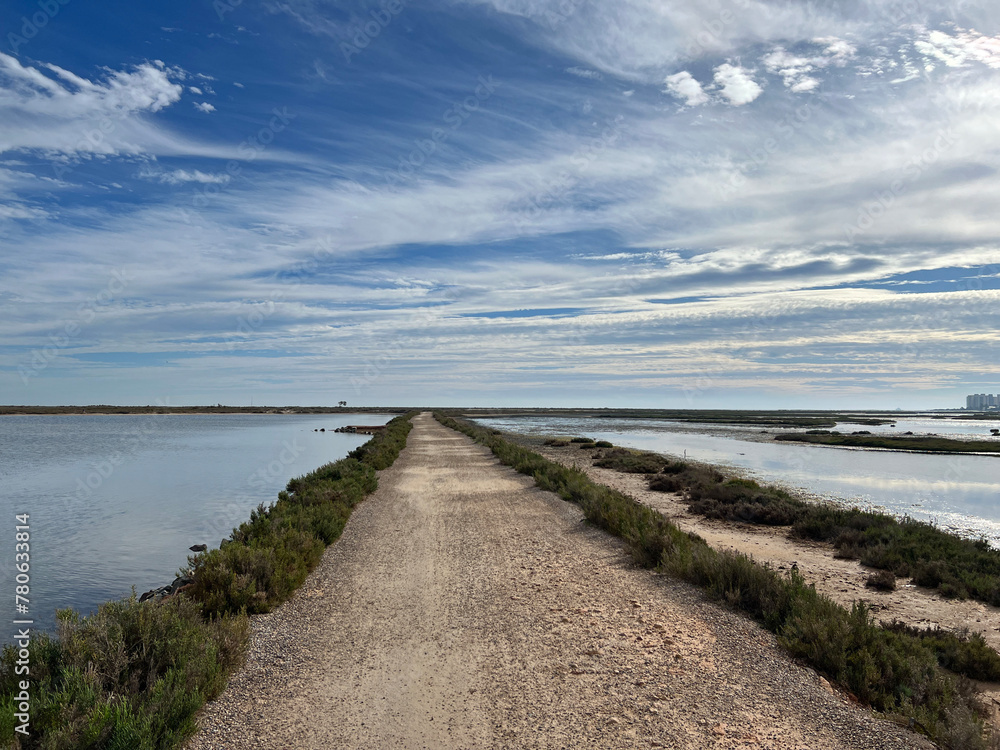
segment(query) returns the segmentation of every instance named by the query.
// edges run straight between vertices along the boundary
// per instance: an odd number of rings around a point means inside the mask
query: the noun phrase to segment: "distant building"
[[[1000,409],[1000,394],[973,394],[966,397],[966,410],[975,411],[982,411],[994,409]]]

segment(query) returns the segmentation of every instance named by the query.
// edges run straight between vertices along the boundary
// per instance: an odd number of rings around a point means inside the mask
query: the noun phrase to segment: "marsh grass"
[[[798,537],[831,543],[838,558],[859,560],[865,566],[890,572],[897,577],[911,577],[915,584],[933,589],[950,598],[970,598],[1000,607],[1000,551],[991,548],[985,540],[964,539],[910,518],[897,519],[887,514],[824,503],[807,502],[778,487],[758,484],[755,480],[728,477],[713,467],[668,459],[649,452],[616,448],[602,452],[593,465],[625,472],[646,473],[650,490],[683,494],[690,511],[712,519],[777,526],[789,526]]]
[[[19,655],[11,645],[0,654],[0,742],[16,750],[166,750],[177,747],[195,732],[195,712],[223,690],[231,673],[244,661],[249,633],[248,614],[266,612],[289,597],[319,561],[326,546],[338,538],[354,506],[377,487],[376,471],[390,466],[405,445],[412,413],[391,420],[386,429],[346,457],[289,482],[273,505],[258,507],[221,548],[191,557],[196,581],[190,588],[159,603],[136,601],[136,597],[102,604],[94,615],[83,617],[71,609],[58,612],[58,634],[34,636],[30,646],[31,690],[31,733],[26,737],[15,733],[14,710],[18,688],[13,669]]]
[[[740,553],[713,550],[699,536],[686,534],[660,514],[617,491],[591,481],[583,472],[562,466],[471,423],[435,413],[437,420],[489,447],[502,463],[534,478],[538,486],[579,505],[590,522],[623,539],[637,564],[675,575],[703,588],[709,595],[745,613],[776,634],[784,648],[830,678],[860,700],[891,717],[910,723],[949,749],[974,750],[987,747],[984,735],[983,712],[971,692],[939,666],[938,650],[914,634],[878,628],[864,603],[857,603],[850,611],[821,595],[796,572],[784,576]],[[634,466],[633,459],[621,453],[619,465]],[[990,665],[995,662],[976,645],[976,650]],[[669,478],[683,474],[687,467],[680,467]],[[752,492],[752,485],[733,485]]]

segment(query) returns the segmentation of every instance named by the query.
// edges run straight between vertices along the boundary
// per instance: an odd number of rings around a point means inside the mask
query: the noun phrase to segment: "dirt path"
[[[356,509],[344,533],[297,595],[274,613],[255,619],[250,661],[219,700],[209,706],[189,750],[216,748],[677,748],[927,748],[930,744],[850,703],[777,649],[774,638],[743,618],[705,601],[695,588],[632,566],[617,541],[583,523],[579,510],[495,461],[487,450],[421,414],[397,463],[380,477],[380,489]]]
[[[644,475],[628,474],[593,466],[592,451],[532,447],[551,460],[581,469],[594,481],[613,487],[658,510],[684,530],[700,534],[712,547],[733,549],[752,556],[759,562],[767,562],[779,569],[788,569],[795,563],[808,582],[815,583],[818,591],[848,607],[858,599],[869,602],[878,618],[887,622],[897,619],[921,627],[939,626],[954,630],[964,627],[981,634],[992,647],[1000,651],[1000,609],[972,600],[948,600],[929,590],[915,586],[906,579],[898,579],[896,592],[878,592],[864,585],[872,570],[853,560],[835,558],[832,544],[814,542],[790,537],[787,527],[772,527],[713,520],[689,512],[681,494],[650,491]]]
[[[689,512],[682,495],[650,491],[644,475],[624,473],[593,466],[592,451],[531,445],[532,448],[551,460],[583,470],[593,481],[608,485],[657,510],[685,531],[697,533],[716,549],[731,549],[751,556],[760,563],[768,563],[778,570],[786,570],[796,566],[807,582],[815,585],[819,592],[848,608],[860,599],[870,605],[876,620],[887,624],[896,620],[922,628],[940,627],[954,631],[965,629],[980,634],[991,647],[1000,652],[1000,609],[974,600],[948,600],[930,590],[913,585],[908,579],[898,579],[896,591],[880,592],[865,586],[872,571],[854,560],[837,558],[832,544],[808,541],[791,536],[786,528],[713,520]],[[1000,728],[1000,683],[977,683],[992,711],[992,724]]]

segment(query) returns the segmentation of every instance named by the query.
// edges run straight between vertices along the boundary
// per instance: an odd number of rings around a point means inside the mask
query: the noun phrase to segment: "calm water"
[[[619,445],[646,449],[744,469],[766,481],[777,482],[849,504],[881,508],[896,515],[926,520],[963,535],[986,538],[995,546],[1000,548],[1000,457],[987,456],[914,454],[884,451],[868,451],[768,442],[752,442],[746,439],[758,429],[685,424],[654,420],[625,420],[525,417],[476,419],[494,428],[530,434],[578,435],[611,441]],[[989,429],[999,427],[999,423],[929,420],[898,420],[896,428],[838,425],[839,430],[867,429],[873,432],[934,432],[944,435],[969,434],[978,438],[989,438]]]
[[[347,424],[384,424],[391,416],[338,414],[334,415],[120,415],[0,416],[0,507],[3,511],[0,549],[2,592],[13,592],[14,514],[29,513],[31,530],[31,612],[38,627],[51,628],[56,608],[72,607],[88,613],[103,601],[128,595],[133,585],[139,593],[171,582],[178,569],[186,565],[189,545],[201,543],[214,547],[260,503],[271,503],[288,480],[339,458],[367,440],[368,436],[331,433],[330,429]]]

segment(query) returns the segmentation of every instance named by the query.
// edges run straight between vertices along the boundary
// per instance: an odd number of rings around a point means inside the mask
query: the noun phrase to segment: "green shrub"
[[[289,597],[318,562],[327,544],[339,537],[353,507],[377,487],[376,471],[390,466],[404,446],[410,428],[409,415],[390,420],[386,429],[346,457],[291,481],[272,506],[259,506],[221,548],[192,557],[196,582],[182,593],[160,602],[137,602],[135,598],[103,604],[94,615],[85,618],[70,610],[59,612],[59,636],[38,635],[31,643],[30,659],[33,684],[31,736],[15,740],[14,707],[17,691],[13,668],[18,654],[8,645],[0,656],[0,741],[27,750],[166,750],[177,747],[194,732],[196,710],[222,691],[229,676],[244,658],[249,629],[247,614],[265,612]]]
[[[947,669],[970,679],[992,682],[1000,682],[1000,655],[988,645],[982,636],[965,629],[955,632],[947,631],[937,627],[924,629],[907,625],[898,620],[886,625],[886,629],[918,639],[935,654],[940,665]]]
[[[653,453],[616,447],[604,451],[600,459],[595,462],[595,466],[614,469],[622,472],[648,474],[657,474],[664,466],[667,460]]]
[[[937,653],[916,636],[876,627],[866,606],[857,603],[851,611],[818,594],[796,571],[785,577],[739,553],[715,551],[697,536],[685,534],[660,514],[613,489],[592,482],[583,472],[554,463],[523,447],[514,445],[475,425],[435,413],[438,421],[471,437],[490,448],[501,462],[535,478],[537,485],[579,505],[589,521],[626,541],[632,557],[641,565],[671,573],[702,587],[712,596],[748,614],[779,635],[784,647],[878,710],[912,719],[912,725],[940,742],[958,750],[985,748],[981,711],[973,697],[939,669]],[[764,489],[749,481],[724,482],[711,471],[701,470],[703,477],[726,485],[726,491],[746,502]],[[964,648],[966,672],[985,669],[974,657],[990,658],[974,644]],[[626,467],[633,465],[625,453],[617,453],[610,460]],[[675,481],[683,471],[654,477],[652,482]],[[860,528],[877,528],[879,524],[862,519],[855,524]],[[774,495],[780,500],[794,500],[780,491]],[[797,508],[796,501],[787,503],[789,508]]]
[[[390,466],[402,449],[411,427],[409,415],[391,420],[386,428],[345,458],[325,465],[303,476],[292,479],[272,506],[260,506],[231,535],[229,544],[194,558],[195,582],[189,594],[202,603],[208,616],[244,611],[251,614],[266,612],[289,598],[319,561],[326,546],[339,537],[354,506],[377,487],[376,470]]]
[[[883,570],[870,574],[866,580],[866,587],[885,592],[896,591],[896,580],[895,576],[891,571]]]
[[[729,478],[713,468],[671,460],[656,474],[648,477],[648,487],[655,491],[685,494],[689,511],[709,518],[757,524],[791,526],[794,534],[804,538],[831,543],[837,557],[858,560],[866,566],[890,572],[896,576],[912,576],[916,584],[931,588],[948,598],[972,598],[994,606],[1000,606],[1000,551],[991,548],[985,540],[967,540],[909,518],[897,519],[883,513],[803,501],[780,488],[741,478]],[[656,465],[655,454],[618,449],[596,461],[594,465],[625,471],[650,468]]]
[[[59,638],[39,634],[31,644],[30,659],[33,684],[32,731],[28,737],[19,736],[20,748],[147,748],[159,750],[176,747],[195,731],[194,715],[204,702],[220,694],[230,673],[243,661],[250,626],[245,614],[205,621],[196,602],[179,595],[160,604],[138,603],[134,595],[130,599],[102,604],[94,615],[83,617],[69,609],[59,613]],[[6,646],[0,659],[0,702],[5,718],[11,716],[16,687],[13,669],[17,656],[12,646]],[[4,742],[14,740],[13,724],[0,725]]]
[[[596,447],[601,448],[614,448],[613,443],[604,440],[600,440],[595,443]]]

